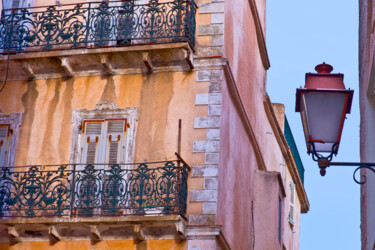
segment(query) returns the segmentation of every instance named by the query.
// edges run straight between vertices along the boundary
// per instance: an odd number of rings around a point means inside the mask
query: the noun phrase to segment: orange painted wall
[[[191,153],[193,140],[204,140],[206,131],[193,131],[194,117],[207,116],[207,107],[195,107],[195,94],[207,92],[208,84],[195,84],[195,73],[178,73],[160,73],[149,75],[121,75],[110,77],[83,77],[67,80],[56,79],[25,82],[9,82],[1,94],[0,107],[3,113],[23,112],[23,118],[17,143],[23,147],[17,147],[16,160],[16,165],[69,163],[72,111],[79,109],[93,109],[95,104],[100,103],[104,100],[117,103],[120,109],[127,107],[139,107],[139,116],[136,135],[135,163],[146,159],[150,161],[172,159],[177,148],[178,119],[182,119],[182,155],[189,159],[189,164],[195,164],[202,161],[202,156]]]
[[[195,106],[195,96],[199,93],[208,93],[208,83],[195,83],[196,72],[177,72],[175,73],[156,73],[148,75],[123,75],[96,77],[79,77],[68,80],[56,79],[31,81],[27,82],[13,81],[9,82],[1,94],[0,103],[0,109],[5,114],[17,112],[23,113],[23,117],[18,140],[15,165],[28,165],[37,164],[44,165],[69,163],[69,159],[71,147],[72,115],[72,110],[83,109],[92,110],[96,104],[105,100],[117,103],[120,109],[127,107],[139,107],[139,118],[136,126],[134,162],[155,161],[176,159],[174,154],[177,150],[178,119],[182,119],[182,147],[181,156],[191,165],[204,163],[204,154],[192,154],[192,147],[193,141],[200,141],[205,139],[205,129],[194,130],[194,117],[202,117],[207,116],[207,106]],[[203,185],[203,178],[189,178],[189,189],[200,189]],[[188,207],[188,213],[201,214],[202,203],[195,203]]]
[[[142,242],[137,244],[132,240],[114,240],[110,241],[103,241],[95,243],[91,241],[62,241],[52,244],[48,241],[44,241],[22,242],[12,245],[6,242],[0,242],[0,250],[42,250],[46,249],[55,250],[72,250],[70,249],[79,250],[147,250],[180,250],[187,249],[187,245],[186,241],[182,242],[177,241],[173,240],[150,240]]]

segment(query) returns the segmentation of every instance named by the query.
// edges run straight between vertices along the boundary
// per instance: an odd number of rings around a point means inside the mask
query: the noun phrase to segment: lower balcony
[[[140,240],[162,236],[168,238],[183,239],[185,234],[188,172],[190,168],[180,157],[179,160],[136,164],[95,164],[83,165],[77,164],[32,166],[24,167],[2,167],[0,174],[0,214],[2,218],[0,222],[0,239],[8,238],[12,241],[27,241],[36,237],[58,240],[71,237],[82,238],[89,238],[99,240],[116,238]]]

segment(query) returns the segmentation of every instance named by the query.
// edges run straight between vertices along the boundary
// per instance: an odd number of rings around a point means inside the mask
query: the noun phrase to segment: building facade
[[[360,104],[360,113],[361,117],[360,128],[360,151],[361,161],[366,162],[374,162],[375,156],[372,151],[375,136],[374,131],[375,103],[374,88],[375,84],[374,43],[374,32],[373,28],[375,15],[373,11],[375,4],[371,1],[359,1],[360,18],[359,23],[359,82]],[[361,185],[361,235],[362,249],[374,249],[375,245],[375,231],[373,226],[375,222],[374,203],[375,205],[375,195],[374,191],[375,185],[375,177],[370,171],[362,170],[361,175],[366,177],[367,182],[363,185]]]
[[[47,0],[6,1],[1,14],[0,65],[1,88],[0,93],[0,249],[7,249],[255,249],[299,249],[300,214],[309,211],[309,204],[303,184],[303,167],[281,104],[272,104],[266,92],[266,71],[270,67],[265,42],[265,1],[246,0],[196,0],[87,1],[59,0],[54,6]]]

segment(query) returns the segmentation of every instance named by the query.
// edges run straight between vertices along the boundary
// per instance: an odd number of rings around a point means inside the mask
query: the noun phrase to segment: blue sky
[[[305,168],[305,186],[310,203],[310,212],[301,216],[301,229],[300,250],[347,250],[360,249],[360,186],[354,182],[352,177],[355,167],[342,167],[336,166],[328,168],[325,178],[320,176],[317,164],[306,153],[302,128],[299,113],[294,113],[296,88],[304,87],[305,72],[315,72],[314,67],[324,61],[334,67],[333,73],[344,73],[344,81],[347,88],[355,90],[352,111],[345,123],[339,152],[334,161],[359,161],[359,125],[360,121],[358,99],[358,1],[320,0],[309,1],[293,0],[282,1],[278,0],[267,0],[267,47],[271,65],[267,75],[267,91],[272,101],[285,104],[286,113]]]

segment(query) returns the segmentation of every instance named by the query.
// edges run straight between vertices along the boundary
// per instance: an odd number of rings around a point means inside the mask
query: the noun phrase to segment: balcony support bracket
[[[68,77],[69,78],[70,78],[74,77],[74,73],[73,70],[70,65],[68,61],[68,58],[66,57],[59,57],[60,61],[61,61],[61,65],[63,68]]]
[[[194,68],[194,66],[192,62],[193,60],[193,56],[191,52],[187,49],[183,49],[184,51],[184,56],[186,61],[189,66],[190,70],[193,70]]]
[[[48,228],[48,232],[50,236],[57,241],[61,241],[61,237],[59,232],[58,231],[55,226],[51,226]]]
[[[141,227],[141,224],[137,224],[135,225],[134,226],[134,230],[135,236],[137,243],[139,243],[145,240],[144,232],[143,231]]]
[[[25,60],[24,62],[23,60],[22,66],[24,69],[29,78],[28,80],[30,81],[35,80],[36,77],[34,72],[30,64],[31,63],[29,63]]]
[[[180,235],[180,241],[182,241],[186,239],[187,238],[186,229],[186,225],[185,221],[182,220],[175,223],[177,233]]]
[[[101,63],[105,68],[109,76],[110,75],[114,75],[114,71],[112,66],[109,61],[109,55],[107,54],[101,54],[99,55],[100,57],[100,61]]]
[[[153,71],[153,66],[151,62],[149,57],[149,53],[147,52],[141,52],[143,60],[144,63],[148,70],[148,73],[152,73]]]
[[[92,234],[96,239],[101,241],[102,240],[103,240],[102,236],[99,230],[97,225],[90,225],[90,230]]]
[[[8,228],[8,234],[10,238],[13,242],[20,242],[21,240],[19,234],[19,233],[15,227],[13,226],[9,227]]]

